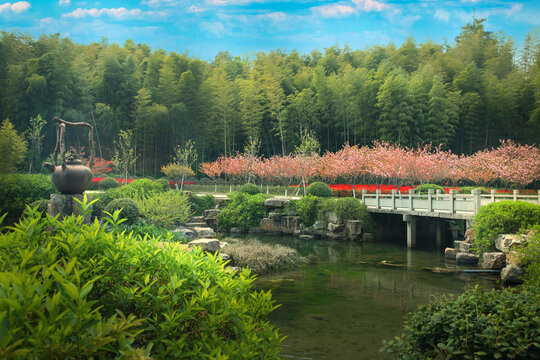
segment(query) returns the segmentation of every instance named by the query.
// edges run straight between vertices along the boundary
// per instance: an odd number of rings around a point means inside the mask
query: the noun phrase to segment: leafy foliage
[[[331,198],[323,201],[319,208],[319,217],[323,217],[326,212],[334,212],[342,221],[349,220],[360,220],[364,229],[368,232],[373,232],[373,224],[366,206],[359,199],[351,198]]]
[[[532,229],[527,232],[528,239],[525,246],[517,249],[519,264],[525,268],[524,282],[531,285],[540,284],[540,225],[535,225]]]
[[[112,214],[117,211],[120,211],[122,218],[126,219],[128,223],[133,223],[137,221],[140,213],[139,208],[136,202],[129,198],[118,198],[111,201],[105,208],[105,212]]]
[[[501,201],[503,202],[491,203],[480,208],[473,221],[473,229],[475,236],[474,251],[480,254],[494,250],[494,243],[496,238],[499,234],[514,233],[531,227],[540,224],[540,205],[533,204],[521,201]]]
[[[233,192],[228,195],[231,199],[224,209],[222,209],[218,215],[218,225],[220,229],[229,230],[233,227],[238,227],[242,229],[246,229],[259,226],[260,222],[267,214],[267,212],[264,206],[264,202],[267,197],[261,194],[251,195],[238,192]]]
[[[326,184],[321,182],[313,182],[308,186],[307,190],[307,194],[310,195],[321,197],[331,197],[333,193],[332,192],[331,188]]]
[[[0,130],[0,174],[5,173],[10,173],[16,170],[17,165],[23,161],[26,151],[26,142],[22,136],[18,134],[16,130],[8,119],[6,119],[1,123]]]
[[[42,213],[43,217],[44,216],[47,214],[48,206],[50,202],[50,200],[46,199],[39,199],[29,204],[28,206],[32,209],[36,208],[37,211]]]
[[[154,237],[141,242],[138,236],[108,230],[97,222],[83,225],[83,217],[67,217],[61,222],[50,218],[42,219],[34,212],[13,227],[0,233],[0,309],[0,322],[3,326],[0,335],[0,358],[84,358],[191,359],[198,358],[231,359],[252,358],[279,359],[278,347],[281,340],[276,330],[268,324],[267,314],[274,309],[270,292],[251,292],[252,278],[244,271],[234,278],[224,270],[223,263],[218,257],[208,256],[197,251],[180,251],[176,244],[159,243]],[[117,225],[118,217],[114,215],[112,221]]]
[[[158,184],[159,184],[163,187],[163,191],[169,190],[171,187],[171,186],[168,180],[164,178],[160,178],[160,179],[153,181]]]
[[[473,189],[474,190],[479,189],[482,195],[483,194],[490,194],[490,192],[487,188],[475,186],[466,186],[462,187],[459,187],[458,189],[459,193],[464,194],[471,194]]]
[[[116,179],[107,177],[105,178],[99,182],[99,189],[103,190],[107,190],[112,188],[116,188],[120,186],[120,184]]]
[[[537,359],[540,352],[540,328],[538,324],[540,297],[540,290],[538,284],[522,289],[510,289],[485,291],[479,288],[469,290],[456,298],[444,296],[434,300],[429,304],[419,306],[415,312],[409,314],[404,323],[401,336],[389,341],[384,341],[382,350],[397,355],[397,359],[433,359],[437,358],[460,359]]]
[[[258,186],[254,184],[250,183],[246,184],[245,184],[240,187],[239,192],[244,193],[251,195],[253,195],[261,193],[261,192]]]
[[[191,215],[191,209],[187,195],[179,191],[169,190],[169,191],[158,193],[145,197],[138,197],[135,200],[140,210],[141,215],[147,222],[161,227],[170,228],[185,223],[187,223]]]
[[[148,238],[155,238],[156,240],[168,242],[175,242],[186,243],[191,240],[183,236],[183,233],[175,232],[150,224],[141,221],[131,224],[127,223],[123,223],[118,227],[117,232],[121,232],[124,230],[128,233],[132,233],[141,240],[145,240]]]
[[[415,193],[422,194],[427,194],[430,189],[434,190],[434,192],[435,194],[437,190],[440,190],[441,194],[445,194],[445,190],[444,187],[436,184],[423,184],[414,188]]]
[[[203,215],[204,210],[211,209],[215,207],[217,203],[217,202],[214,196],[207,194],[208,195],[198,196],[195,195],[191,197],[193,215],[199,216]]]
[[[231,258],[231,263],[236,266],[245,267],[249,268],[253,274],[262,274],[274,270],[281,270],[307,262],[307,259],[299,255],[296,250],[279,244],[265,244],[258,241],[250,240],[245,241],[237,241],[231,244],[227,248],[227,253]]]
[[[37,200],[49,198],[51,194],[57,192],[51,181],[50,176],[39,174],[32,175],[14,174],[0,175],[0,213],[8,213],[8,218],[12,221],[18,220],[27,205]]]
[[[294,210],[300,218],[302,224],[307,227],[311,226],[317,221],[318,217],[320,204],[322,203],[323,199],[313,195],[308,195],[298,200],[292,200],[288,202],[286,209],[289,210]]]

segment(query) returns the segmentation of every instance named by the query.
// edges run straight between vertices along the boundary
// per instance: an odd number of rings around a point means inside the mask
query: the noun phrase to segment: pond
[[[383,339],[390,339],[399,334],[403,316],[420,304],[429,302],[432,295],[439,296],[443,294],[460,294],[466,289],[479,284],[485,288],[497,287],[496,277],[462,275],[461,273],[437,274],[422,268],[453,266],[446,264],[441,250],[434,249],[430,242],[420,243],[418,249],[408,250],[403,243],[361,243],[324,240],[303,240],[293,237],[247,236],[268,243],[278,243],[297,249],[301,255],[312,257],[311,263],[291,270],[261,276],[255,283],[256,289],[271,290],[276,303],[282,305],[270,314],[270,322],[280,329],[280,334],[288,337],[283,341],[282,359],[388,359],[393,357],[379,351]]]

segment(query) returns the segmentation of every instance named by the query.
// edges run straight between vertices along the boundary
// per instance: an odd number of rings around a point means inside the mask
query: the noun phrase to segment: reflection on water
[[[283,358],[306,359],[386,359],[391,357],[379,351],[383,339],[390,339],[399,334],[402,317],[408,312],[414,310],[419,304],[428,302],[432,295],[459,294],[466,288],[479,284],[488,289],[497,285],[493,278],[463,276],[456,274],[436,274],[421,268],[428,267],[445,267],[444,256],[437,250],[409,250],[401,244],[364,244],[319,240],[302,240],[291,237],[256,237],[261,241],[281,244],[295,248],[304,256],[315,256],[312,263],[290,270],[260,277],[255,284],[257,288],[266,290],[271,289],[275,302],[282,305],[269,315],[271,322],[280,329],[281,334],[287,336],[283,343]]]

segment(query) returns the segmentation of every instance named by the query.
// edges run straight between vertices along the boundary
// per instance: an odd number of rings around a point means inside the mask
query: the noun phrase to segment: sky
[[[475,18],[486,18],[485,27],[488,31],[501,32],[513,39],[519,48],[528,32],[540,32],[540,0],[509,1],[459,0],[438,1],[434,0],[283,0],[279,1],[259,0],[146,0],[124,1],[119,0],[101,1],[56,0],[50,1],[37,0],[6,2],[0,1],[0,31],[27,33],[34,36],[59,33],[77,43],[87,44],[107,38],[109,42],[123,45],[126,39],[131,39],[136,43],[144,43],[155,49],[174,51],[205,60],[211,60],[220,51],[228,51],[235,56],[243,56],[262,51],[280,50],[286,52],[294,50],[304,53],[336,46],[362,50],[375,45],[386,45],[390,42],[399,47],[409,36],[419,44],[431,40],[438,43],[452,43],[465,24]]]

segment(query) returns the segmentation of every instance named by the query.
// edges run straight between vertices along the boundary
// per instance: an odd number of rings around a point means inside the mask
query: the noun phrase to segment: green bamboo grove
[[[55,133],[52,118],[58,116],[69,121],[86,121],[96,127],[97,155],[109,160],[114,154],[114,143],[120,130],[133,130],[137,174],[158,176],[161,166],[170,161],[175,146],[191,139],[196,143],[199,163],[243,150],[251,135],[261,139],[260,154],[267,156],[288,154],[298,146],[301,129],[311,130],[317,135],[322,151],[338,151],[344,143],[362,145],[381,140],[408,146],[431,142],[457,153],[469,153],[499,144],[499,139],[511,139],[520,143],[535,143],[540,139],[540,42],[532,35],[527,36],[522,49],[517,50],[511,38],[485,31],[482,18],[462,27],[462,32],[450,45],[431,42],[417,44],[412,37],[399,47],[392,44],[377,46],[362,50],[334,47],[313,51],[309,54],[278,50],[235,58],[226,51],[219,52],[211,62],[157,49],[129,40],[122,46],[104,41],[87,45],[77,44],[56,34],[35,38],[22,34],[1,32],[0,45],[0,119],[9,119],[17,131],[22,132],[30,128],[30,119],[40,114],[46,121],[41,157],[45,158],[54,149]],[[67,140],[75,149],[85,145],[85,136],[74,131]]]

